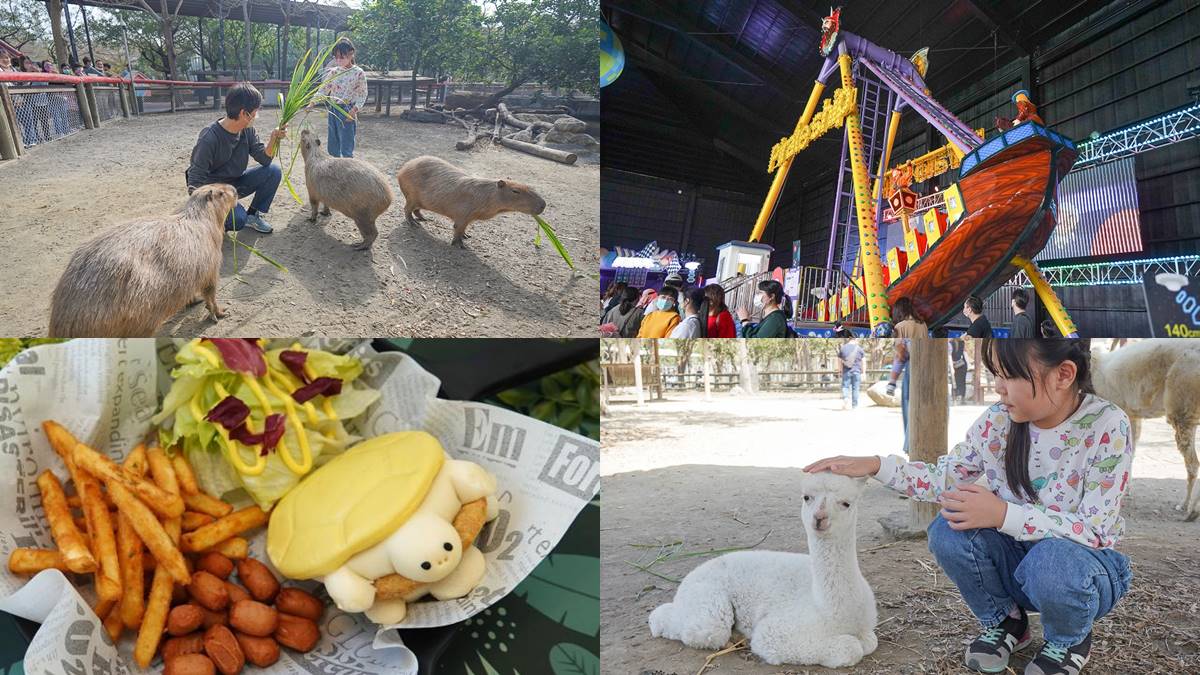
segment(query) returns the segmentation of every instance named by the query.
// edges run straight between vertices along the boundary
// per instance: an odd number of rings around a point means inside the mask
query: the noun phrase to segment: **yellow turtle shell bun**
[[[271,515],[268,528],[267,552],[273,564],[285,576],[295,579],[309,579],[331,573],[356,554],[377,544],[401,526],[420,506],[444,462],[445,451],[435,437],[421,430],[386,434],[359,443],[310,474],[279,501]]]

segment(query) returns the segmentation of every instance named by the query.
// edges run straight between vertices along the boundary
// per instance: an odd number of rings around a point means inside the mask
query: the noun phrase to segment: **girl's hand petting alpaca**
[[[806,467],[804,471],[810,473],[815,473],[828,470],[835,474],[851,477],[862,477],[876,475],[880,469],[881,461],[878,456],[857,457],[851,456],[838,456],[820,460]]]
[[[975,484],[967,484],[956,490],[952,490],[941,493],[939,500],[943,507],[940,513],[952,529],[959,530],[990,528],[998,528],[1003,525],[1008,504],[986,488]]]

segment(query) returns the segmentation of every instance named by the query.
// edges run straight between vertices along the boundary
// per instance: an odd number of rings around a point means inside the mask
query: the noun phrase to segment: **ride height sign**
[[[1143,281],[1143,288],[1153,337],[1200,337],[1200,275],[1187,275],[1169,272],[1146,272]]]

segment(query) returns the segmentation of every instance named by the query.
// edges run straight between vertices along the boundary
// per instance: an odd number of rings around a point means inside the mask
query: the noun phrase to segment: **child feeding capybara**
[[[364,240],[354,248],[358,250],[369,250],[377,237],[376,219],[389,208],[393,199],[393,193],[384,174],[366,161],[345,157],[331,157],[312,132],[306,129],[301,134],[301,150],[305,163],[305,176],[311,209],[309,221],[316,221],[319,204],[324,204],[321,215],[330,215],[330,209],[336,210],[353,219]]]
[[[121,337],[152,336],[166,320],[201,295],[213,319],[225,316],[216,303],[215,293],[221,262],[225,219],[237,200],[235,188],[226,184],[211,184],[195,190],[180,212],[166,217],[146,218],[123,224],[92,238],[73,254],[52,295],[49,335],[56,337]]]
[[[434,156],[420,156],[404,164],[397,173],[397,180],[406,200],[405,211],[406,220],[411,225],[417,224],[414,219],[425,220],[419,210],[424,208],[454,220],[454,232],[451,244],[465,248],[463,239],[467,225],[474,221],[490,219],[499,214],[514,211],[538,216],[545,210],[546,202],[529,186],[515,182],[471,176],[448,162]]]

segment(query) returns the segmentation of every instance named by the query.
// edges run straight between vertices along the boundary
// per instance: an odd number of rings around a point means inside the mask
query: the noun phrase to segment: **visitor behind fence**
[[[795,337],[787,323],[786,316],[781,306],[784,301],[783,286],[772,278],[758,282],[758,291],[755,295],[754,300],[755,308],[762,308],[763,316],[761,321],[756,324],[749,323],[749,313],[743,308],[738,309],[742,336],[749,338],[772,338]]]
[[[1036,338],[1033,321],[1026,311],[1029,299],[1029,293],[1024,288],[1014,288],[1011,297],[1011,305],[1014,312],[1014,317],[1011,330],[1008,338]]]
[[[672,331],[668,337],[675,338],[706,338],[708,308],[704,290],[698,287],[691,287],[683,295],[682,304],[684,312],[684,318]]]
[[[330,97],[343,111],[338,111],[332,105],[328,106],[328,127],[327,150],[331,157],[353,157],[356,139],[357,115],[366,102],[368,90],[365,72],[355,64],[355,47],[348,38],[341,37],[331,50],[336,65],[327,69],[319,93]]]
[[[933,463],[907,462],[901,457],[834,457],[814,463],[806,471],[829,471],[846,476],[870,476],[913,499],[941,503],[942,509],[928,529],[929,548],[984,630],[965,650],[965,665],[986,672],[1006,672],[1011,654],[1032,642],[1027,611],[1040,611],[1045,642],[1024,673],[1078,673],[1088,660],[1094,623],[1108,613],[1128,591],[1132,576],[1128,558],[1115,550],[1125,530],[1120,511],[1129,480],[1134,448],[1128,416],[1116,406],[1092,393],[1089,342],[1085,340],[1000,340],[984,342],[985,365],[995,376],[1001,401],[983,413],[960,443]]]
[[[230,88],[225,99],[226,116],[202,129],[191,155],[191,162],[186,175],[189,194],[201,186],[216,183],[226,183],[235,187],[239,198],[254,195],[248,211],[238,203],[228,216],[225,226],[227,230],[240,230],[247,224],[262,233],[270,233],[273,228],[261,217],[268,212],[281,179],[281,168],[272,162],[274,154],[273,141],[285,137],[285,132],[277,129],[272,131],[266,144],[260,141],[252,125],[262,102],[261,94],[250,83],[240,83]],[[247,170],[248,162],[252,155],[262,166]]]
[[[950,339],[950,357],[954,380],[953,397],[960,404],[965,404],[967,365],[965,350],[965,341],[961,337]]]
[[[841,367],[842,383],[842,405],[844,411],[850,404],[855,410],[858,406],[858,399],[861,380],[863,373],[864,352],[857,342],[857,338],[851,336],[839,349],[838,356]]]
[[[992,328],[989,320],[983,313],[983,303],[981,299],[973,295],[964,300],[963,313],[971,323],[966,332],[967,337],[982,338],[989,338],[993,336]]]
[[[678,291],[673,287],[664,285],[654,300],[653,310],[643,316],[637,338],[665,338],[682,321],[676,309],[678,298]]]
[[[719,284],[715,283],[705,286],[704,291],[708,304],[708,313],[706,331],[706,337],[719,338],[735,338],[737,334],[733,318],[725,303],[725,295],[723,287]]]
[[[903,377],[901,397],[902,420],[905,434],[904,451],[908,452],[908,423],[910,376],[910,371],[908,367],[911,357],[912,344],[914,340],[928,338],[928,327],[916,316],[911,299],[903,296],[894,303],[892,310],[893,317],[896,321],[895,330],[895,354],[887,387],[887,394],[894,395],[898,378]]]
[[[631,287],[624,287],[618,302],[603,316],[601,325],[613,325],[614,337],[631,338],[637,337],[644,312],[643,308],[638,305],[640,294],[638,289]]]

